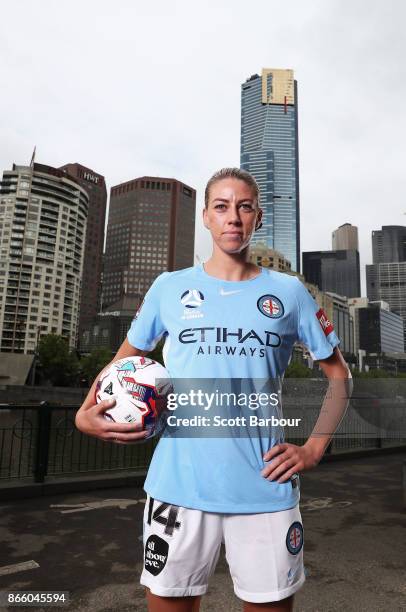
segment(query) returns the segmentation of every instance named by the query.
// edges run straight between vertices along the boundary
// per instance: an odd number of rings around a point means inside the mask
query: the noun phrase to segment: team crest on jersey
[[[181,297],[181,304],[187,308],[193,308],[191,309],[197,308],[201,306],[204,300],[204,296],[200,290],[196,289],[188,289],[183,293]]]
[[[333,330],[334,332],[334,328],[332,324],[329,319],[328,319],[326,314],[322,308],[320,308],[316,314],[316,316],[325,335],[328,336]]]
[[[257,302],[257,306],[261,313],[270,318],[274,318],[274,319],[282,317],[284,313],[284,308],[282,303],[280,299],[275,296],[271,295],[264,295],[259,298]]]
[[[302,524],[298,521],[296,521],[289,527],[286,538],[286,545],[288,550],[291,554],[296,555],[299,553],[303,546],[303,528]]]
[[[184,307],[182,319],[184,320],[201,318],[204,316],[200,309],[205,299],[203,294],[200,290],[193,288],[195,289],[189,289],[183,292],[180,299],[181,303]]]

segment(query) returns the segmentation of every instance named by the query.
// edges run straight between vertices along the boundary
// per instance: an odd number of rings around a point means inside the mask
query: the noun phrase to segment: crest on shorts
[[[274,318],[274,319],[282,317],[284,313],[284,308],[282,303],[280,299],[273,295],[264,295],[259,298],[257,302],[257,306],[261,313],[270,318]]]
[[[289,527],[286,538],[286,545],[288,550],[291,554],[296,555],[299,553],[303,546],[303,528],[302,524],[298,521],[296,521]]]

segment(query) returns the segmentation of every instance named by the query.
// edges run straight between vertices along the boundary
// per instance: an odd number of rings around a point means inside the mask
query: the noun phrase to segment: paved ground
[[[388,455],[324,464],[302,476],[302,513],[305,531],[305,564],[309,578],[296,598],[295,610],[303,612],[388,612],[406,610],[406,518],[402,502],[401,469],[404,456]],[[40,498],[7,503],[0,508],[0,590],[70,590],[71,604],[62,608],[33,608],[37,610],[71,610],[77,612],[146,611],[143,590],[137,583],[142,563],[141,522],[144,495],[142,491],[126,488]],[[242,608],[234,595],[225,560],[222,555],[201,612],[234,612]],[[39,567],[1,576],[3,567],[34,560]],[[22,610],[27,608],[0,608],[2,610]]]

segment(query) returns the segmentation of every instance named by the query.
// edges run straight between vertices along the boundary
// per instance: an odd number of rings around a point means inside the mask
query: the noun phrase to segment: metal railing
[[[127,445],[110,443],[83,434],[75,427],[74,420],[78,405],[68,405],[64,406],[43,402],[39,404],[22,404],[18,405],[0,404],[0,483],[19,480],[43,483],[47,476],[57,477],[132,470],[146,471],[158,439],[154,438],[144,443]],[[349,410],[326,452],[332,454],[361,449],[365,449],[406,446],[406,405],[381,406],[385,419],[391,413],[390,428],[382,429],[382,419],[371,418],[360,410]],[[319,410],[311,406],[305,408],[308,417],[300,438],[285,429],[285,440],[302,445],[312,430],[312,423],[316,421]],[[377,406],[371,406],[369,410],[375,411]],[[303,396],[301,400],[303,411]]]
[[[62,407],[43,402],[39,405],[25,405],[13,406],[4,404],[0,406],[0,482],[29,479],[39,483],[44,482],[47,475],[53,477],[121,470],[146,470],[151,459],[155,444],[154,440],[134,445],[124,445],[107,442],[83,434],[75,427],[74,420],[78,406],[67,405]]]

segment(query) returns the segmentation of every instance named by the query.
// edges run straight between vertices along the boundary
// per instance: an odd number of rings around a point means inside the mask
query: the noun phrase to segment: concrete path
[[[302,476],[302,514],[305,532],[305,562],[308,578],[305,585],[296,597],[295,610],[302,612],[391,612],[406,610],[406,516],[402,505],[401,468],[404,457],[400,455],[381,456],[327,463]],[[35,610],[71,610],[77,612],[146,612],[143,590],[137,583],[142,564],[141,523],[144,494],[140,489],[122,488],[10,502],[0,507],[0,590],[70,590],[71,602],[68,606],[47,608],[39,606]],[[240,601],[234,596],[226,562],[222,555],[201,609],[205,612],[233,612],[241,609]],[[2,610],[27,610],[23,608],[0,608]]]

